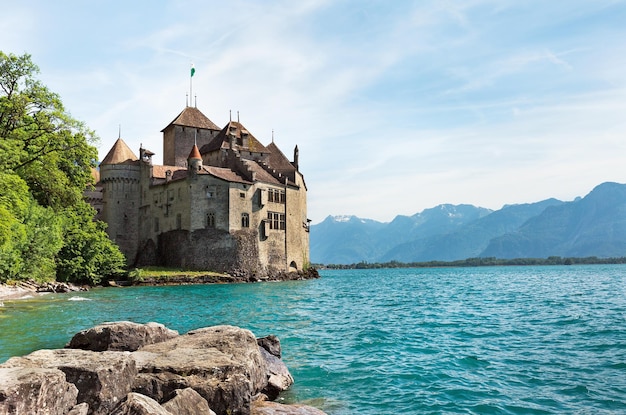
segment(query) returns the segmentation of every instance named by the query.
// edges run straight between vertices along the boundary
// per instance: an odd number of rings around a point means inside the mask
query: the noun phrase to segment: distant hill
[[[545,258],[549,256],[603,257],[626,256],[626,184],[605,183],[598,186],[585,197],[569,202],[550,199],[535,203],[506,206],[496,211],[469,205],[440,205],[411,216],[398,216],[388,224],[355,216],[329,217],[319,224],[311,226],[311,259],[313,263],[330,264],[348,264],[360,262],[386,262],[394,260],[402,262],[418,262],[435,260],[452,261],[475,257],[520,258]]]

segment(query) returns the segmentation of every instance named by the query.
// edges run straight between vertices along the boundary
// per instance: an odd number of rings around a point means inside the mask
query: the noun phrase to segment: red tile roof
[[[196,144],[195,143],[188,157],[188,161],[190,159],[202,159],[198,148]]]

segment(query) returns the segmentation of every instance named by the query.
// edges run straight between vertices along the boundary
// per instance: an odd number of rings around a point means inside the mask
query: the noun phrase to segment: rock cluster
[[[251,331],[231,326],[217,326],[194,330],[182,335],[156,323],[140,324],[128,322],[114,322],[100,325],[76,334],[64,349],[36,351],[26,356],[12,358],[0,366],[0,415],[201,415],[205,414],[230,415],[259,415],[284,414],[324,415],[319,409],[301,405],[284,405],[269,401],[291,386],[293,379],[280,357],[280,343],[274,335],[257,340]]]

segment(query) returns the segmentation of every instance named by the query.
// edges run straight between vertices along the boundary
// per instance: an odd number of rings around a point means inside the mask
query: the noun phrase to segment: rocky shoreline
[[[145,277],[138,279],[112,280],[106,281],[105,285],[113,287],[129,286],[207,284],[270,282],[306,280],[320,278],[319,273],[315,268],[291,272],[281,272],[269,275],[258,276],[244,271],[240,272],[234,271],[229,274],[223,274],[189,275],[182,272],[173,276],[161,277]],[[27,298],[44,293],[60,293],[88,291],[90,287],[86,286],[80,286],[63,282],[53,282],[39,283],[32,280],[23,280],[11,285],[0,284],[0,306],[2,300],[13,300]]]
[[[39,350],[22,357],[13,357],[0,366],[0,415],[211,415],[325,415],[318,408],[302,405],[286,405],[272,401],[293,384],[293,379],[281,358],[280,342],[274,335],[258,339],[248,330],[232,326],[219,326],[197,329],[181,335],[157,323],[140,324],[129,322],[114,322],[102,324],[75,334],[64,349]]]
[[[312,267],[310,269],[290,272],[282,272],[266,275],[260,275],[252,274],[246,271],[240,271],[236,270],[226,274],[186,275],[184,272],[173,276],[163,277],[143,277],[139,279],[124,282],[116,281],[111,285],[170,285],[193,284],[239,283],[271,282],[286,281],[294,281],[320,278],[318,271]]]

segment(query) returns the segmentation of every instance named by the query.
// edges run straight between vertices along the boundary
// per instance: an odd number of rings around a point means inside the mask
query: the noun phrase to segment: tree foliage
[[[83,192],[92,182],[91,171],[97,157],[97,150],[93,145],[98,138],[82,123],[72,118],[64,108],[59,96],[46,88],[35,76],[39,71],[27,53],[21,56],[0,52],[0,282],[10,279],[31,278],[43,280],[57,277],[66,281],[97,282],[101,276],[116,272],[124,265],[124,259],[119,250],[106,236],[104,223],[93,221],[94,211],[83,199]]]

